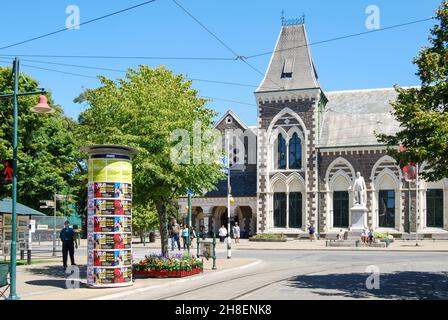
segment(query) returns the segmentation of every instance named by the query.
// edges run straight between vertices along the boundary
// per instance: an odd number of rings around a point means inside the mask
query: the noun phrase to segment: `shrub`
[[[144,259],[133,265],[133,270],[138,271],[152,271],[150,270],[158,271],[162,270],[171,271],[190,271],[196,268],[202,268],[203,264],[202,260],[194,257],[194,255],[188,255],[188,252],[183,254],[177,254],[171,257],[166,257],[162,255],[158,254],[152,254],[148,256]]]

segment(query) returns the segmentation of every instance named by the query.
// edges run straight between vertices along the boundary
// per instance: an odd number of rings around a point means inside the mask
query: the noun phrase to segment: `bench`
[[[338,240],[338,234],[336,233],[329,233],[325,235],[325,239],[328,240],[333,241]]]
[[[0,298],[7,298],[5,294],[5,292],[9,289],[10,285],[9,280],[8,282],[9,268],[9,264],[0,264]]]
[[[448,233],[433,233],[431,237],[434,241],[437,240],[448,240]]]

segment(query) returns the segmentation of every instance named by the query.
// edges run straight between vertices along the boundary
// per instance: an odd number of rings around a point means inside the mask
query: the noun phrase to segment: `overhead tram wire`
[[[93,70],[107,71],[123,73],[127,73],[129,71],[122,69],[117,69],[101,67],[88,66],[84,65],[74,64],[61,63],[46,61],[37,60],[29,59],[21,59],[22,61],[36,63],[44,64],[61,66],[79,68]],[[225,81],[214,80],[210,79],[206,79],[194,78],[187,77],[184,79],[188,80],[200,82],[220,84],[226,85],[230,85],[244,87],[250,87],[254,88],[259,87],[256,85]],[[2,54],[0,57],[4,57]],[[276,89],[275,87],[271,89]]]
[[[47,68],[45,68],[33,65],[25,64],[21,64],[22,66],[30,68],[42,70],[52,72],[58,73],[75,76],[87,78],[94,79],[98,80],[98,78],[94,76],[87,75],[76,73],[58,70]],[[0,60],[0,62],[9,64],[11,63],[10,61]]]
[[[247,65],[252,69],[263,76],[278,87],[280,89],[282,89],[282,86],[272,80],[259,70],[248,62],[246,61],[246,57],[240,55],[235,51],[208,28],[201,22],[192,14],[175,0],[172,0],[177,6],[189,16],[205,30],[211,35],[222,45],[235,56],[235,60],[240,60]]]
[[[44,58],[58,58],[81,59],[126,59],[133,60],[131,59],[140,60],[199,60],[222,61],[235,61],[235,58],[223,57],[173,57],[165,56],[167,57],[159,56],[117,56],[95,55],[65,55],[29,54],[14,54],[16,55],[8,54],[2,54],[0,56],[9,57],[13,57],[17,56],[21,57]]]
[[[73,26],[73,28],[78,27],[85,25],[116,15],[120,14],[151,3],[155,2],[157,0],[150,0],[138,4],[133,6],[128,7],[96,18],[83,22]],[[69,28],[64,28],[52,32],[31,38],[8,45],[1,47],[0,46],[0,50],[2,50],[23,44],[47,37],[69,30]]]
[[[387,27],[368,31],[364,32],[341,36],[320,41],[310,43],[306,45],[295,46],[290,48],[287,48],[276,50],[248,56],[244,57],[247,59],[250,59],[262,56],[269,55],[273,54],[273,53],[286,51],[300,48],[304,47],[317,45],[332,42],[346,39],[360,36],[379,32],[393,29],[411,25],[428,21],[436,19],[433,17],[417,20],[412,21],[405,23],[394,25]]]

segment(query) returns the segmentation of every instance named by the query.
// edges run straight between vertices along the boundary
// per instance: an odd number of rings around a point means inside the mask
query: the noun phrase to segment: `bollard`
[[[199,234],[197,234],[197,257],[199,257],[199,247],[200,239],[199,241],[200,237],[199,239]]]
[[[213,240],[213,263],[212,270],[216,270],[217,269],[216,264],[216,237],[214,233]]]
[[[32,261],[31,260],[31,250],[27,250],[27,264],[30,265],[31,265]]]
[[[39,245],[40,247],[41,243],[41,234],[38,235],[39,241],[38,239]]]

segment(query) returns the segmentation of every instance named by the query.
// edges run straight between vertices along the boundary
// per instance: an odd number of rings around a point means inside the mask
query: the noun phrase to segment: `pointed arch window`
[[[287,150],[286,141],[282,135],[283,134],[279,134],[278,137],[278,148],[277,153],[278,169],[286,169],[286,165],[287,163],[286,158]]]
[[[302,150],[301,139],[299,138],[297,133],[294,133],[292,137],[289,142],[289,168],[292,169],[301,169],[302,167],[301,158],[302,160]]]

